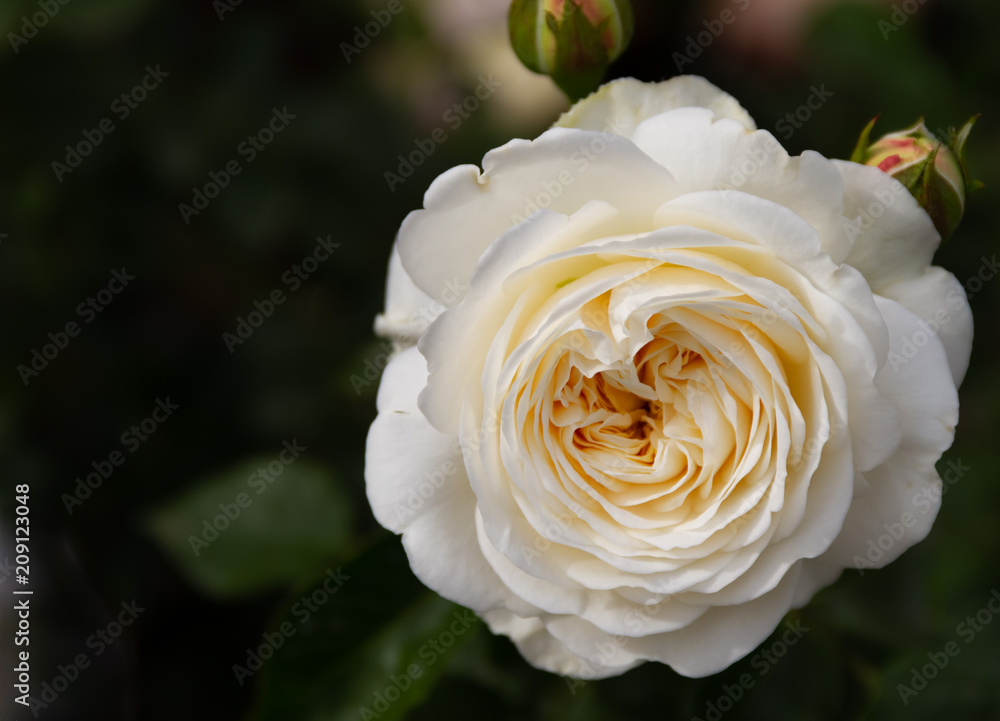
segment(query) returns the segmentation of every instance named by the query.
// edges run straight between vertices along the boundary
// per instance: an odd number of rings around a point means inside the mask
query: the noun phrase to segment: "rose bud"
[[[532,71],[551,76],[558,86],[574,100],[589,94],[600,82],[608,65],[622,53],[630,41],[634,30],[633,12],[629,0],[513,0],[509,15],[509,28],[512,45],[520,61]]]
[[[928,129],[922,119],[912,127],[886,135],[869,145],[869,136],[876,120],[871,122],[862,134],[852,160],[878,168],[892,176],[906,187],[930,216],[942,238],[946,240],[953,234],[963,215],[967,193],[977,189],[982,184],[971,180],[965,160],[964,149],[970,132],[979,116],[975,116],[957,133],[952,132],[953,141],[946,145]]]

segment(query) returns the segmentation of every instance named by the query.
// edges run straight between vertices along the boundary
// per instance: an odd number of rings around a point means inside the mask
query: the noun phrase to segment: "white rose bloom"
[[[436,592],[477,612],[494,632],[509,635],[532,665],[583,679],[614,676],[649,659],[689,676],[712,675],[754,649],[795,608],[849,567],[885,565],[927,534],[939,507],[941,482],[934,464],[952,442],[958,415],[957,386],[967,370],[973,326],[964,290],[952,275],[930,263],[940,240],[930,219],[899,183],[878,170],[808,152],[793,158],[728,95],[696,76],[654,84],[625,79],[605,85],[535,141],[515,140],[487,154],[482,167],[458,166],[438,177],[400,230],[379,330],[402,347],[382,377],[366,458],[367,494],[378,522],[401,536],[415,575]]]

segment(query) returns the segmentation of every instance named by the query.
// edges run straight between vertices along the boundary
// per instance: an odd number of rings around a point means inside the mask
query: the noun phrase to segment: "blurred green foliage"
[[[411,6],[350,64],[339,49],[380,5],[351,0],[242,1],[223,13],[209,0],[70,0],[24,45],[0,48],[0,81],[7,92],[0,116],[0,290],[4,295],[0,428],[5,468],[0,524],[9,528],[14,483],[31,484],[34,694],[80,652],[93,663],[38,716],[47,719],[359,719],[428,642],[450,627],[456,608],[428,592],[412,577],[399,544],[375,524],[364,497],[363,450],[384,350],[370,329],[382,301],[384,267],[396,229],[436,174],[517,136],[534,137],[546,123],[512,118],[505,127],[475,113],[393,193],[382,178],[429,128],[418,108],[377,79],[402,71],[409,55],[391,53],[405,43],[420,58],[457,63]],[[962,422],[947,458],[971,469],[948,492],[932,535],[884,571],[850,572],[794,617],[811,631],[763,674],[750,656],[718,676],[692,681],[651,663],[615,679],[576,686],[527,666],[507,640],[470,628],[381,718],[442,719],[701,719],[745,673],[755,681],[724,715],[728,719],[1000,719],[1000,622],[985,626],[968,644],[956,629],[1000,587],[1000,490],[997,283],[970,282],[996,250],[995,189],[1000,186],[1000,68],[995,37],[1000,6],[976,0],[928,2],[886,39],[879,27],[893,8],[835,2],[818,17],[804,46],[801,66],[780,70],[738,61],[713,44],[686,71],[704,75],[739,98],[763,128],[774,129],[822,83],[835,95],[784,142],[789,149],[846,158],[862,125],[881,112],[880,128],[904,127],[923,115],[934,129],[984,113],[969,146],[972,171],[987,187],[971,200],[964,224],[937,257],[969,288],[979,335],[962,396]],[[715,11],[708,4],[636,2],[636,38],[612,72],[654,81],[675,74],[672,57]],[[247,487],[247,478],[293,437],[309,450],[199,557],[187,538]],[[69,514],[64,500],[167,393],[180,406]],[[137,622],[99,657],[86,640],[132,598],[145,609]],[[951,641],[962,649],[921,693],[903,705],[897,687]],[[88,322],[76,309],[123,267],[137,278]],[[236,159],[241,170],[206,208],[185,222],[178,210]],[[18,370],[72,322],[80,331],[25,386]],[[287,297],[231,353],[223,339],[278,289]],[[351,578],[304,622],[295,605],[338,568]],[[285,622],[295,630],[250,679],[233,671]],[[58,179],[52,168],[108,118],[115,126],[76,168]],[[251,160],[239,148],[285,106],[296,118]],[[112,107],[148,73],[147,65],[169,73],[124,119]],[[294,288],[284,279],[328,235],[341,245]],[[40,4],[17,0],[0,5],[2,33],[19,33]],[[460,99],[485,66],[448,74]],[[3,612],[0,633],[10,639],[13,620]],[[3,660],[0,681],[9,690],[11,664]]]
[[[311,573],[329,558],[346,554],[351,526],[351,500],[325,467],[303,461],[286,467],[267,458],[261,458],[196,484],[182,497],[156,510],[149,523],[149,531],[196,587],[223,600],[243,597],[274,588],[283,589]],[[280,470],[273,475],[267,469],[275,464]]]

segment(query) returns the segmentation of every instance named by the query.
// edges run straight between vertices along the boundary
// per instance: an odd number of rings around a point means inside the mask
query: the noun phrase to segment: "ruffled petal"
[[[955,386],[960,386],[967,370],[972,349],[973,331],[973,319],[965,290],[957,279],[950,273],[939,267],[929,267],[921,276],[896,282],[884,288],[881,295],[896,301],[925,321],[922,332],[916,331],[907,344],[904,340],[889,361],[890,365],[895,365],[906,361],[910,355],[919,352],[926,343],[927,336],[936,335],[945,349]]]
[[[951,444],[958,418],[958,399],[943,347],[935,337],[931,337],[920,351],[894,367],[891,361],[878,377],[878,388],[899,407],[903,426],[903,439],[895,454],[879,466],[864,473],[865,485],[856,492],[842,532],[824,558],[847,567],[881,567],[924,538],[930,529],[940,506],[942,482],[934,465]],[[921,319],[891,299],[879,298],[878,302],[892,334],[890,360],[908,339],[921,332]]]
[[[403,267],[396,244],[394,243],[389,263],[385,299],[385,310],[375,318],[375,331],[377,335],[392,339],[402,347],[407,347],[413,345],[436,317],[444,310],[444,306],[432,299],[415,285]]]
[[[603,85],[595,92],[577,103],[555,123],[555,127],[577,128],[615,134],[631,139],[636,128],[642,121],[670,110],[688,107],[706,108],[717,118],[729,118],[739,121],[746,129],[755,129],[756,125],[745,109],[731,96],[700,76],[679,76],[660,83],[650,84],[641,82],[633,78],[622,78]]]
[[[472,165],[459,166],[440,175],[425,194],[424,209],[409,214],[400,229],[398,245],[403,266],[419,289],[445,306],[455,305],[466,294],[474,269],[489,246],[509,230],[545,208],[568,216],[592,201],[602,201],[617,209],[624,223],[620,233],[651,229],[654,209],[677,194],[676,185],[669,172],[624,138],[586,131],[557,128],[548,131],[534,141],[516,140],[488,153],[483,159],[483,171]]]
[[[387,367],[379,395],[379,414],[369,431],[365,461],[366,492],[375,517],[387,529],[403,534],[403,544],[415,575],[426,585],[444,597],[478,611],[501,606],[510,595],[478,550],[475,526],[476,499],[470,488],[462,461],[461,450],[454,438],[436,431],[416,409],[416,395],[426,374],[425,362],[414,347],[394,358]]]
[[[931,263],[932,257],[940,242],[940,238],[930,218],[904,186],[887,174],[876,168],[845,161],[833,161],[840,172],[845,183],[843,227],[854,242],[845,262],[861,271],[874,291],[880,294],[891,283],[920,276]]]

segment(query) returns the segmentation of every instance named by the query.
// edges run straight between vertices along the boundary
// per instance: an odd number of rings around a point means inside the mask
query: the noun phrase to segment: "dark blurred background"
[[[987,187],[970,200],[965,222],[937,259],[967,285],[978,331],[956,443],[941,465],[963,468],[928,539],[883,571],[849,572],[793,618],[811,631],[786,649],[780,631],[754,654],[716,677],[691,681],[652,663],[616,679],[576,686],[527,666],[508,642],[473,624],[452,638],[453,608],[415,581],[396,540],[374,523],[363,493],[363,446],[387,349],[370,330],[382,302],[385,265],[397,227],[436,175],[514,137],[535,137],[567,106],[549,81],[520,68],[506,42],[504,0],[402,0],[384,27],[388,0],[40,0],[0,4],[0,88],[0,291],[3,295],[0,430],[4,474],[0,507],[0,681],[3,719],[667,719],[1000,719],[1000,623],[987,608],[1000,583],[1000,464],[996,319],[999,283],[973,280],[996,251],[1000,99],[999,4],[975,0],[849,3],[817,0],[636,1],[637,37],[609,74],[657,81],[683,72],[703,75],[733,95],[790,149],[847,158],[864,123],[881,112],[877,132],[902,128],[924,115],[933,130],[984,114],[970,142],[972,171]],[[14,566],[15,486],[30,486],[30,578],[18,586]],[[14,650],[30,650],[32,709],[13,704]],[[30,647],[15,646],[14,588],[31,589]],[[437,129],[444,137],[402,183],[386,181]],[[479,86],[481,75],[501,85],[472,112],[453,109]],[[818,89],[833,94],[798,127],[789,121]],[[703,34],[727,9],[736,19],[717,37]],[[946,666],[913,676],[949,647]],[[747,672],[753,687],[733,690]],[[423,674],[403,678],[415,660]]]

